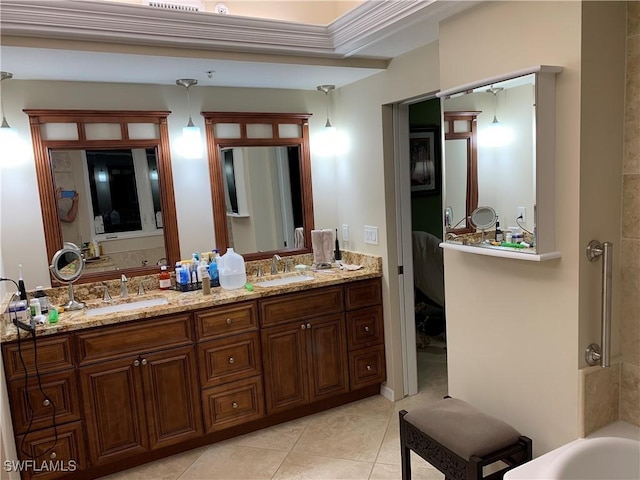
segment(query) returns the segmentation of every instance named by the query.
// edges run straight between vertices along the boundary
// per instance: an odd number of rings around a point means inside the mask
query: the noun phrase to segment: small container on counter
[[[161,265],[161,271],[159,275],[159,288],[163,290],[170,289],[171,287],[171,279],[170,274],[167,270],[167,267],[163,265],[162,267]]]

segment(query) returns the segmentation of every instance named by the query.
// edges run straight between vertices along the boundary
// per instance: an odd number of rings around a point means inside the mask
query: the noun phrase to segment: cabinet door
[[[93,466],[109,463],[123,457],[142,453],[148,450],[147,429],[145,418],[144,402],[141,385],[140,366],[136,366],[137,357],[127,357],[120,360],[116,360],[79,368],[80,380],[87,431],[90,460]]]
[[[262,329],[261,333],[263,357],[267,413],[269,414],[282,411],[308,403],[309,397],[307,381],[306,356],[306,323],[295,322],[284,325]]]
[[[197,381],[195,351],[194,347],[183,347],[155,353],[141,355],[140,371],[142,375],[142,382],[147,409],[147,418],[149,429],[150,448],[155,449],[181,442],[201,435],[203,431],[199,390]]]
[[[340,314],[311,320],[306,325],[307,347],[307,361],[309,374],[310,396],[312,402],[323,398],[349,391],[347,347],[344,316]]]

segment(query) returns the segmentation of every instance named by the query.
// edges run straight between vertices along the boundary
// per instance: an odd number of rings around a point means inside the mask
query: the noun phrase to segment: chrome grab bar
[[[602,367],[610,367],[611,322],[612,282],[613,244],[610,242],[601,243],[593,239],[587,246],[587,257],[589,261],[594,262],[603,257],[602,277],[601,312],[601,346],[594,343],[587,348],[585,354],[585,359],[588,365],[595,365],[599,363]]]

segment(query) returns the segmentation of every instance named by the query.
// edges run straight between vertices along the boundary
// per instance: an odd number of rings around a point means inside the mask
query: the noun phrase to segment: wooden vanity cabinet
[[[194,314],[198,339],[198,355],[202,404],[206,434],[226,429],[262,418],[265,414],[262,375],[262,366],[258,326],[258,317],[257,302],[253,301],[217,307],[199,311]]]
[[[268,414],[277,413],[349,391],[348,363],[342,287],[330,287],[325,289],[290,294],[261,300],[260,304],[262,328],[261,335],[264,371],[266,408]]]
[[[84,470],[87,466],[85,445],[82,432],[81,412],[76,374],[74,367],[71,335],[56,335],[38,340],[36,349],[31,338],[1,345],[17,449],[19,459],[30,463],[22,473],[22,479],[38,479],[49,480],[67,478],[72,471]],[[40,377],[39,384],[36,375],[36,364]],[[53,416],[55,406],[55,423]],[[34,414],[29,409],[30,404]]]
[[[159,318],[153,325],[144,322],[134,325],[107,327],[78,335],[79,350],[85,354],[79,358],[80,365],[79,372],[91,464],[96,467],[119,459],[175,444],[200,436],[203,432],[198,387],[196,357],[189,314]],[[182,337],[176,337],[175,332],[183,332]]]
[[[386,378],[383,323],[381,284],[380,279],[374,279],[351,283],[345,286],[346,309],[347,313],[349,362],[350,380],[350,388],[354,390],[375,384],[382,383]]]

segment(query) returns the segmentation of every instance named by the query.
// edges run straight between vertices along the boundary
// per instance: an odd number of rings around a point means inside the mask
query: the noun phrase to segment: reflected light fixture
[[[2,116],[2,122],[0,126],[0,167],[6,167],[18,165],[26,162],[28,154],[27,146],[23,140],[19,138],[17,131],[9,125],[6,119],[4,109],[3,96],[0,94],[0,112]],[[2,71],[0,74],[0,82],[12,79],[14,74]]]
[[[510,143],[512,136],[512,130],[503,125],[498,121],[496,112],[497,108],[497,94],[505,89],[501,87],[495,87],[491,86],[486,92],[493,94],[494,110],[494,115],[491,124],[478,134],[478,141],[481,146],[492,147],[502,146]]]
[[[200,128],[195,126],[192,120],[190,103],[189,88],[197,84],[197,80],[193,79],[181,79],[176,80],[176,84],[186,88],[187,96],[187,102],[189,117],[188,124],[182,130],[182,136],[178,139],[177,146],[178,151],[184,158],[191,159],[198,159],[203,157],[203,144],[200,132]]]
[[[107,176],[106,172],[102,169],[101,168],[97,175],[98,179],[98,181],[102,183],[106,183],[107,181]]]
[[[318,85],[317,90],[325,93],[326,99],[326,105],[327,117],[325,125],[322,131],[314,135],[312,149],[314,153],[320,156],[332,156],[337,154],[341,154],[346,152],[348,148],[348,143],[344,134],[338,131],[331,123],[329,116],[329,101],[328,94],[335,89],[335,85]]]
[[[156,181],[154,180],[158,180],[158,171],[156,169],[152,169],[150,172],[150,179]]]

